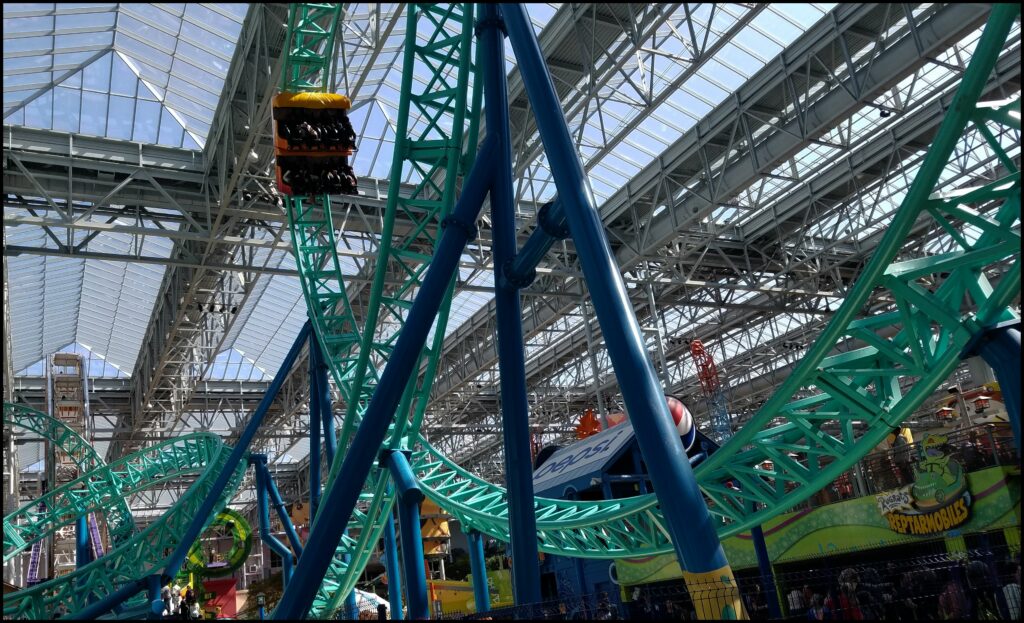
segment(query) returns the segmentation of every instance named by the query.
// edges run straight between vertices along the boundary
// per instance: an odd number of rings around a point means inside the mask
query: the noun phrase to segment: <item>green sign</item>
[[[893,530],[888,519],[881,513],[875,496],[868,496],[811,509],[806,509],[781,515],[768,521],[762,526],[770,559],[776,564],[913,542],[1005,528],[1020,525],[1020,489],[1014,476],[1013,485],[1008,484],[1008,468],[994,467],[965,475],[971,498],[967,517],[956,526],[953,520],[960,519],[959,494],[952,497],[953,502],[945,507],[950,515],[950,528],[930,533],[901,532]],[[682,572],[673,554],[615,560],[615,570],[618,583],[632,585],[671,579],[682,579]],[[734,570],[758,566],[749,531],[726,539],[722,543],[726,555]]]
[[[924,456],[915,467],[915,484],[878,494],[876,500],[879,511],[887,521],[890,529],[900,534],[928,535],[944,532],[961,525],[968,520],[971,498],[966,475],[961,465],[944,452],[947,437],[939,435],[928,435],[923,444]]]

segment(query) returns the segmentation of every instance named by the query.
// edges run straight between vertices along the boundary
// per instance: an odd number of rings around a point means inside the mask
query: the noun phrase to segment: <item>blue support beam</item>
[[[281,522],[286,535],[294,553],[297,559],[302,555],[303,548],[279,491],[269,470],[266,455],[253,453],[250,457],[250,462],[254,464],[254,468],[263,475],[263,482],[270,500]]]
[[[732,576],[712,519],[708,512],[666,403],[663,389],[658,381],[618,267],[612,253],[585,174],[571,137],[534,31],[523,5],[502,3],[501,9],[552,172],[607,346],[633,427],[667,523],[678,558],[694,582],[713,577]],[[723,596],[723,602],[714,606],[722,614],[740,616],[738,594]]]
[[[384,532],[384,560],[388,581],[388,595],[392,620],[403,620],[403,615],[401,570],[400,572],[393,512],[388,512]]]
[[[349,592],[349,593],[345,600],[345,606],[346,618],[349,619],[354,620],[359,618],[359,612],[357,598],[355,588]]]
[[[321,491],[321,422],[317,370],[313,360],[313,352],[315,340],[310,340],[309,369],[309,380],[310,386],[309,409],[310,431],[309,443],[310,455],[310,479],[309,518],[314,518],[320,503]]]
[[[269,498],[267,476],[265,469],[261,469],[261,460],[265,468],[266,455],[252,454],[249,459],[254,468],[256,480],[257,506],[261,538],[271,550],[282,558],[283,569],[282,578],[283,590],[287,588],[292,579],[294,566],[293,553],[289,548],[272,534],[269,518]]]
[[[318,340],[312,339],[310,343],[310,364],[316,376],[317,390],[317,405],[322,428],[328,470],[330,470],[336,454],[336,435],[328,374],[328,367]]]
[[[774,576],[763,532],[762,526],[758,525],[751,529],[752,539],[760,571],[762,592],[766,600],[769,618],[773,620],[782,619],[782,614],[778,598],[778,593],[775,585]]]
[[[975,344],[969,344],[967,349],[977,352],[995,372],[1014,436],[1018,459],[1021,455],[1021,343],[1020,320],[999,325],[984,332]]]
[[[489,587],[487,578],[485,556],[483,540],[481,533],[475,530],[471,530],[467,534],[474,595],[477,613],[490,611]]]
[[[345,599],[345,618],[352,620],[359,618],[358,606],[356,593],[354,587],[348,594]],[[344,557],[345,564],[349,564],[351,561],[351,555],[347,553]],[[344,533],[347,538],[348,535],[348,529],[346,529]]]
[[[639,478],[639,494],[642,495],[649,493],[646,481],[647,481],[647,476],[643,471],[642,462],[642,458],[638,449],[634,446],[631,451],[631,455],[633,464],[634,472]]]
[[[75,535],[76,539],[76,568],[79,569],[83,567],[93,560],[92,551],[90,545],[90,538],[88,526],[88,515],[83,515],[77,518]]]
[[[161,620],[163,617],[163,612],[165,604],[161,597],[161,589],[162,583],[159,575],[154,574],[147,577],[146,582],[147,592],[150,604],[150,611],[147,618],[150,620]]]
[[[429,619],[430,611],[425,574],[420,517],[420,504],[424,497],[405,454],[400,451],[386,451],[382,457],[390,471],[397,490],[399,515],[401,528],[402,554],[410,619]]]
[[[502,264],[501,278],[503,287],[511,287],[526,288],[532,283],[536,275],[536,267],[554,243],[570,236],[562,205],[556,199],[543,205],[537,213],[537,226],[512,261]]]
[[[177,573],[184,561],[189,550],[203,529],[214,517],[213,509],[243,457],[248,452],[248,448],[302,348],[312,332],[311,324],[308,320],[301,329],[267,390],[239,438],[229,457],[191,523],[182,536],[178,546],[169,558],[162,575],[163,583],[169,583]]]
[[[455,207],[453,214],[445,219],[443,232],[420,289],[411,308],[365,414],[356,432],[349,451],[345,453],[340,472],[321,502],[321,513],[326,513],[332,521],[315,521],[306,544],[306,552],[297,566],[293,581],[283,595],[273,615],[276,620],[304,619],[329,565],[344,528],[353,511],[363,484],[367,478],[396,411],[406,384],[416,365],[445,293],[467,242],[476,236],[475,222],[489,186],[489,159],[493,156],[494,142],[488,137],[480,148],[477,162],[465,180],[462,194]]]
[[[515,605],[537,604],[541,598],[538,568],[539,558],[534,501],[524,346],[520,295],[517,287],[508,280],[495,279],[495,294],[505,469],[512,558],[512,583]],[[496,139],[490,197],[492,229],[492,249],[495,268],[511,265],[517,252],[514,195],[512,180],[512,149],[509,121],[504,45],[497,5],[482,5],[477,29],[483,67],[486,123],[488,136]]]

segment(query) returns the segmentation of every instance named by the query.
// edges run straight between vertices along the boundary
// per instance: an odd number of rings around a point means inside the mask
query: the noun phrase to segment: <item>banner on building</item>
[[[914,467],[914,484],[878,494],[876,500],[879,511],[887,521],[889,529],[900,534],[925,535],[941,533],[962,525],[968,520],[971,497],[965,472],[960,464],[946,453],[947,437],[940,435],[928,435],[923,444],[923,457]]]

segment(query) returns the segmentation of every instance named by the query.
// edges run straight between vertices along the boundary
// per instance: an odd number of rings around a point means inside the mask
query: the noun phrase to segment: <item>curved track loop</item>
[[[616,558],[674,552],[656,497],[651,494],[608,501],[572,501],[542,498],[535,499],[539,549],[547,553],[587,558]],[[424,494],[465,525],[507,542],[509,537],[507,495],[505,489],[487,482],[458,466],[420,438],[418,450],[413,453],[413,466]]]
[[[1018,318],[1008,306],[1020,290],[1020,176],[1006,151],[1019,142],[1019,99],[990,106],[976,103],[1019,9],[1008,7],[995,9],[953,104],[920,171],[867,268],[831,322],[794,373],[741,431],[695,471],[712,513],[722,517],[720,536],[730,536],[788,510],[832,481],[883,440],[890,430],[917,409],[958,364],[962,348],[989,325]],[[655,496],[649,495],[623,500],[584,502],[536,499],[541,550],[597,559],[672,551]],[[457,467],[418,436],[414,464],[426,494],[464,524],[500,539],[509,539],[505,491]],[[939,192],[955,143],[966,136],[987,142],[1006,169],[1000,179],[980,187],[946,194]],[[926,219],[942,234],[925,258],[902,259],[899,253],[912,228]],[[884,289],[894,303],[889,313],[858,318],[873,290]],[[420,423],[414,420],[405,440],[413,439]],[[333,332],[317,328],[322,340],[329,343]],[[353,518],[353,524],[370,521],[372,514]],[[367,384],[355,396],[364,401]],[[336,381],[343,370],[332,364]],[[995,287],[988,277],[999,274]],[[378,478],[376,493],[384,491]]]
[[[8,529],[28,544],[63,526],[71,524],[80,516],[114,506],[135,492],[186,476],[196,475],[197,479],[169,510],[136,534],[102,557],[71,573],[4,596],[3,618],[51,619],[61,603],[70,613],[86,608],[89,598],[107,596],[125,583],[132,582],[163,569],[169,552],[174,549],[225,465],[230,452],[218,436],[208,433],[195,433],[158,444],[97,469],[43,496],[48,511],[37,513],[38,500],[5,517],[5,561],[8,549]],[[246,464],[241,463],[218,500],[210,519],[225,506],[241,483]]]
[[[336,251],[338,243],[329,197],[293,197],[286,200],[293,243],[307,305],[329,369],[347,408],[338,440],[338,454],[342,457],[378,383],[378,372],[384,366],[428,266],[443,220],[455,203],[455,185],[467,159],[462,144],[474,145],[479,91],[474,92],[474,106],[467,105],[473,18],[473,5],[408,5],[404,63],[408,69],[416,62],[424,64],[433,75],[424,83],[414,81],[412,70],[404,72],[390,187],[400,188],[404,172],[412,170],[419,179],[409,196],[389,193],[365,319],[359,327],[350,298],[359,295],[360,288],[347,287]],[[386,472],[375,466],[364,485],[360,500],[309,612],[309,617],[330,618],[341,605],[341,600],[352,590],[383,531],[385,520],[394,503]],[[406,446],[405,438],[419,429],[444,335],[454,282],[445,297],[432,344],[421,353],[420,364],[428,370],[421,385],[413,378],[403,395],[398,418],[389,432],[388,447]],[[285,85],[290,90],[323,90],[323,81],[308,80],[303,84]],[[335,460],[327,480],[327,487],[337,478],[342,459]],[[292,16],[315,15],[301,5],[292,5]],[[410,226],[399,233],[395,231],[396,216]],[[305,44],[292,37],[289,50]],[[421,121],[410,128],[410,116],[418,117]]]
[[[3,425],[32,431],[62,450],[77,465],[79,476],[106,465],[104,461],[88,442],[72,429],[58,419],[24,405],[4,402]],[[120,499],[111,508],[105,509],[105,518],[111,542],[114,548],[132,537],[135,527],[127,501]],[[4,561],[32,544],[21,540],[13,526],[10,529],[12,541],[8,550],[8,523],[5,518],[4,531]]]
[[[997,8],[926,160],[872,260],[830,324],[796,370],[749,423],[695,472],[712,512],[724,519],[719,531],[722,538],[757,525],[807,499],[867,454],[929,397],[959,363],[962,349],[974,338],[996,323],[1020,320],[1008,305],[1020,294],[1020,175],[1008,150],[1020,144],[1020,99],[981,105],[976,103],[1019,8]],[[542,551],[599,559],[673,551],[654,494],[621,500],[593,502],[536,499],[538,536]],[[421,450],[414,455],[415,468],[427,495],[464,524],[500,539],[508,539],[506,492],[460,469],[420,438]],[[938,190],[955,144],[962,137],[987,143],[1002,165],[1002,176],[977,187],[945,193]],[[925,258],[898,259],[911,227],[926,220],[943,234]],[[875,289],[883,289],[895,303],[893,312],[855,319]],[[994,288],[988,277],[999,275]]]

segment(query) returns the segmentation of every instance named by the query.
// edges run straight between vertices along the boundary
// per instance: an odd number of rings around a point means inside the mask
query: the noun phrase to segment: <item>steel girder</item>
[[[649,166],[608,202],[612,215],[630,212],[619,228],[614,216],[610,224],[611,237],[623,245],[616,253],[619,265],[626,269],[676,237],[679,230],[699,221],[814,140],[898,83],[901,79],[983,23],[989,11],[984,7],[954,4],[939,8],[928,18],[916,24],[916,37],[905,36],[855,61],[856,54],[869,43],[860,30],[852,31],[855,22],[844,15],[844,11],[855,11],[863,6],[839,5],[822,27],[829,34],[827,43],[812,48],[800,56],[780,55],[778,63],[786,67],[783,79],[773,83],[764,78],[777,76],[769,66],[738,88],[734,98],[714,110],[663,154],[655,166]],[[839,83],[823,93],[794,100],[787,96],[802,73],[824,59],[834,59],[830,73],[841,76]],[[863,20],[882,20],[883,28],[901,16],[892,5],[875,5]],[[774,121],[756,110],[772,109],[778,119]],[[664,201],[668,208],[655,216],[655,209]],[[632,235],[626,236],[617,233],[623,229]]]
[[[133,433],[128,439],[111,444],[108,456],[116,457],[141,447],[145,442],[140,433],[150,427],[160,430],[173,430],[197,381],[219,351],[236,315],[202,313],[214,301],[229,309],[240,309],[253,289],[254,279],[240,278],[238,273],[177,266],[167,271],[157,299],[156,308],[132,376],[134,380],[132,417],[126,418]],[[246,17],[204,155],[205,180],[208,194],[216,200],[206,228],[212,239],[224,235],[240,235],[242,228],[237,220],[226,216],[223,209],[239,199],[240,193],[259,183],[245,177],[260,160],[249,155],[261,127],[248,121],[265,117],[274,86],[284,34],[281,17],[286,13],[282,5],[253,5]],[[179,256],[201,258],[200,262],[227,263],[235,250],[200,242],[184,241],[172,252]]]

